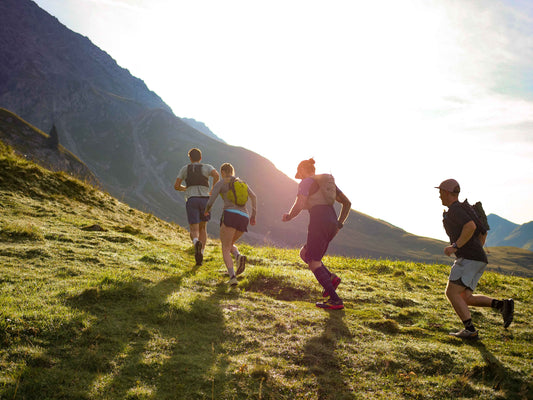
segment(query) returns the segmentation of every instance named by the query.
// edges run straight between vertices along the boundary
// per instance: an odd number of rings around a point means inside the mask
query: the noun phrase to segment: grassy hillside
[[[490,247],[486,249],[489,260],[488,268],[491,270],[502,273],[529,277],[533,277],[533,252],[528,250],[515,247],[505,247]]]
[[[338,293],[345,299],[346,310],[326,312],[313,306],[320,297],[319,287],[293,250],[240,246],[251,262],[234,290],[228,287],[218,242],[209,242],[204,267],[195,267],[187,233],[183,229],[126,206],[115,199],[61,173],[50,172],[17,157],[8,149],[0,144],[0,399],[448,399],[467,398],[490,399],[529,399],[533,397],[533,329],[533,280],[487,272],[478,290],[501,297],[513,296],[516,302],[515,322],[505,331],[499,314],[487,309],[476,309],[473,314],[481,334],[481,340],[469,344],[446,335],[460,326],[443,294],[449,266],[367,259],[327,258],[326,263],[343,277]],[[103,230],[89,229],[96,224]]]

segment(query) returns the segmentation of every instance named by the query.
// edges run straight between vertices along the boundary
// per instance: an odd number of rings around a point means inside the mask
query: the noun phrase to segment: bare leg
[[[462,321],[465,321],[471,319],[471,314],[469,310],[468,305],[464,298],[465,294],[464,293],[467,289],[463,286],[452,283],[453,282],[448,281],[445,294],[452,305],[456,313]]]
[[[236,230],[235,231],[235,235],[234,233],[232,244],[232,249],[231,247],[232,251],[234,249],[237,253],[238,251],[238,250],[236,246],[235,247],[235,242],[242,236],[244,232],[243,232]]]
[[[202,252],[205,248],[205,247],[207,240],[207,235],[206,226],[207,222],[200,222],[199,227],[199,233],[198,237],[202,244]]]
[[[462,296],[465,301],[469,306],[485,307],[491,307],[493,299],[483,295],[474,295],[472,291],[471,290],[467,288],[462,294]]]
[[[199,234],[200,224],[190,224],[189,227],[190,236],[191,240],[194,240],[195,238],[199,239]]]
[[[231,251],[233,246],[235,236],[237,232],[235,228],[227,227],[226,225],[222,224],[220,228],[220,237],[222,248],[222,252],[223,258],[229,274],[230,278],[235,275],[234,270],[233,260],[231,255]]]
[[[322,262],[320,261],[311,260],[308,264],[309,269],[314,273],[316,269],[322,266]]]

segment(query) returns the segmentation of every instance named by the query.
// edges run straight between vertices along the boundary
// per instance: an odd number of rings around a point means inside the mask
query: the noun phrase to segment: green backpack
[[[229,190],[226,195],[229,200],[238,206],[244,206],[248,199],[248,187],[246,183],[238,178],[232,178],[229,183]]]

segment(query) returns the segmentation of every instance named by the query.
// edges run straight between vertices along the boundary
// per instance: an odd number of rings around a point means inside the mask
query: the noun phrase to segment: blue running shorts
[[[201,222],[205,222],[209,221],[210,217],[209,215],[207,216],[204,215],[206,207],[209,197],[190,197],[186,203],[186,209],[188,221],[189,225],[198,224]]]

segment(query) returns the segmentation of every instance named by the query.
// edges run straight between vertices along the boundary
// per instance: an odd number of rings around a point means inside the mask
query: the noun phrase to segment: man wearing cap
[[[498,300],[482,295],[474,295],[473,293],[488,263],[487,257],[483,247],[485,240],[485,236],[480,235],[475,223],[459,201],[460,185],[455,179],[447,179],[438,186],[441,201],[444,206],[448,207],[448,211],[443,213],[443,222],[444,228],[450,240],[450,245],[444,248],[444,253],[448,256],[455,255],[456,259],[451,269],[446,290],[446,296],[464,325],[464,329],[458,332],[451,332],[450,335],[465,339],[478,339],[478,332],[473,325],[469,306],[486,307],[491,307],[498,310],[502,314],[505,328],[509,326],[513,320],[514,306],[514,299]]]

